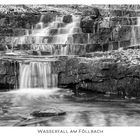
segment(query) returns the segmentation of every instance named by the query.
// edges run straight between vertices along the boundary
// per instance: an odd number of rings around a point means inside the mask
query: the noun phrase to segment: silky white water
[[[29,63],[22,63],[21,62],[20,67],[19,84],[21,89],[24,88],[45,88],[45,89],[49,87],[57,87],[57,74],[53,73],[52,72],[51,62],[31,62]]]

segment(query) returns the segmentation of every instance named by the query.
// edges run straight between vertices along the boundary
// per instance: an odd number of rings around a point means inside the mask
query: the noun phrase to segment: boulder
[[[48,110],[37,111],[31,112],[33,113],[29,114],[35,117],[48,117],[57,116],[64,115],[67,113],[63,111],[58,109],[59,110],[53,109],[46,109]]]

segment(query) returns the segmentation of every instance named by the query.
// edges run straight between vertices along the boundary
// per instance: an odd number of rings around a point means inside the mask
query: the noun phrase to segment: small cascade
[[[44,20],[44,15],[41,15],[40,20],[37,24],[36,23],[35,29],[43,29],[44,27],[43,18]]]
[[[72,18],[72,22],[68,24],[63,28],[59,28],[58,30],[58,34],[57,32],[56,37],[54,41],[52,42],[55,44],[67,44],[68,42],[68,37],[70,37],[74,32],[75,27],[76,29],[77,22],[79,22],[79,17],[75,17],[73,14]]]
[[[8,51],[9,49],[7,45],[5,45],[6,50]]]
[[[46,88],[44,89],[51,87],[57,87],[57,74],[52,73],[52,71],[51,62],[31,62],[29,63],[21,63],[20,66],[20,74],[19,81],[20,79],[19,84],[21,89],[26,88]]]
[[[138,41],[137,39],[138,44],[140,44],[140,17],[137,17],[137,29],[138,29],[137,33],[137,37]]]
[[[137,25],[140,26],[140,17],[137,17]]]
[[[29,31],[30,30],[26,29],[26,36],[29,36]]]
[[[140,31],[140,17],[137,17],[137,25],[136,26],[132,26],[131,31],[131,46],[136,46],[140,45],[140,39],[139,41]]]
[[[133,46],[137,45],[137,41],[136,36],[135,26],[132,26],[132,30],[131,35],[132,33],[131,40],[131,45]]]

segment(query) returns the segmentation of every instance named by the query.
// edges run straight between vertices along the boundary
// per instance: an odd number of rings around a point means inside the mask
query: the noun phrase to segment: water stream
[[[24,126],[140,126],[140,106],[139,104],[131,103],[126,104],[128,103],[95,102],[79,102],[75,101],[71,98],[70,98],[73,93],[69,90],[61,90],[57,88],[47,89],[43,89],[29,88],[27,89],[23,89],[12,91],[8,93],[0,93],[0,102],[1,106],[7,106],[9,112],[5,113],[4,114],[1,110],[0,113],[0,126],[18,126],[18,124],[25,120],[21,120],[21,116],[24,117],[28,117],[31,112],[39,110],[56,109],[56,110],[60,109],[66,112],[66,115],[62,116],[57,116],[51,117],[46,120],[42,122],[35,123],[26,125]],[[40,120],[43,118],[40,118],[36,120]]]

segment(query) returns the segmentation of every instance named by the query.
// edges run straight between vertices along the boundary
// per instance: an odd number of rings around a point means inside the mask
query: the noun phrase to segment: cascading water
[[[75,27],[77,27],[79,20],[79,18],[72,16],[73,21],[70,23],[65,25],[63,22],[63,17],[56,17],[56,18],[53,22],[49,23],[47,27],[46,28],[43,22],[44,15],[42,15],[39,22],[37,23],[35,27],[31,32],[30,34],[28,30],[26,30],[26,35],[25,35],[15,39],[18,39],[16,40],[18,44],[28,44],[30,41],[32,44],[32,49],[35,50],[47,50],[53,53],[53,45],[51,44],[67,44],[68,39],[69,37],[73,32]],[[57,87],[57,74],[53,74],[52,71],[51,62],[31,62],[29,63],[21,63],[20,66],[20,72],[19,81],[20,89],[27,88],[42,88],[46,89],[52,87]],[[68,47],[67,46],[65,47],[61,47],[59,53],[57,53],[54,51],[56,55],[67,55],[68,51]],[[46,37],[51,37],[53,38],[51,42],[50,43],[47,39],[42,45],[42,39]],[[53,29],[57,30],[56,34],[51,34]],[[34,39],[34,43],[32,43],[32,39]]]
[[[137,46],[136,33],[135,28],[136,27],[132,26],[132,30],[131,34],[132,32],[131,45],[135,46],[136,44]]]
[[[74,54],[74,52],[70,53],[69,52],[69,43],[70,45],[72,41],[72,37],[71,36],[75,33],[80,33],[82,32],[80,26],[79,28],[80,22],[80,18],[81,17],[72,15],[72,22],[71,22],[67,24],[63,22],[63,17],[55,17],[57,18],[46,26],[48,27],[45,27],[45,25],[43,22],[44,15],[42,15],[39,22],[36,24],[34,30],[33,28],[30,35],[28,31],[26,31],[26,35],[18,37],[15,38],[14,44],[18,45],[19,43],[20,45],[27,44],[31,44],[32,48],[32,50],[43,51],[49,51],[51,54],[56,55],[63,55]],[[56,52],[57,51],[51,51],[55,48],[54,47],[57,43],[57,45],[59,44],[61,45],[60,50]],[[71,50],[73,50],[72,48]]]
[[[41,88],[56,87],[57,85],[57,74],[54,74],[52,73],[51,62],[30,62],[29,64],[23,63],[24,64],[20,64],[20,78],[19,76],[20,81],[19,84],[20,82],[20,86],[21,90],[23,88]]]
[[[44,15],[41,15],[41,17],[39,23],[37,23],[35,29],[43,29],[44,26],[43,21]]]
[[[14,38],[13,43],[14,41],[14,45],[18,45],[31,44],[31,49],[37,51],[42,52],[40,51],[45,51],[49,52],[54,55],[67,55],[72,54],[74,53],[74,49],[72,45],[70,47],[70,42],[69,40],[74,33],[79,33],[81,32],[80,23],[80,17],[78,16],[71,15],[72,21],[69,23],[64,23],[63,20],[64,17],[57,17],[51,22],[46,25],[43,21],[44,21],[45,14],[44,16],[43,14],[40,18],[39,22],[29,31],[28,29],[24,32],[27,33],[23,36],[18,37]],[[57,74],[52,74],[51,66],[51,62],[31,62],[29,63],[21,63],[20,66],[19,84],[21,89],[26,88],[43,88],[56,87],[57,85]],[[54,48],[55,45],[58,45],[58,49]]]
[[[79,17],[72,16],[72,23],[66,25],[64,28],[59,28],[58,33],[56,39],[55,41],[54,39],[54,43],[61,44],[66,44],[64,47],[61,47],[60,54],[63,55],[68,55],[69,51],[68,48],[69,50],[69,46],[67,44],[69,44],[68,40],[74,32],[75,27],[76,28],[80,28],[78,23],[79,23],[80,20]],[[60,35],[63,30],[61,29],[65,29],[64,30],[66,34],[64,34]]]
[[[132,26],[131,31],[131,46],[136,46],[140,44],[139,35],[140,37],[140,17],[137,17],[137,25]]]

